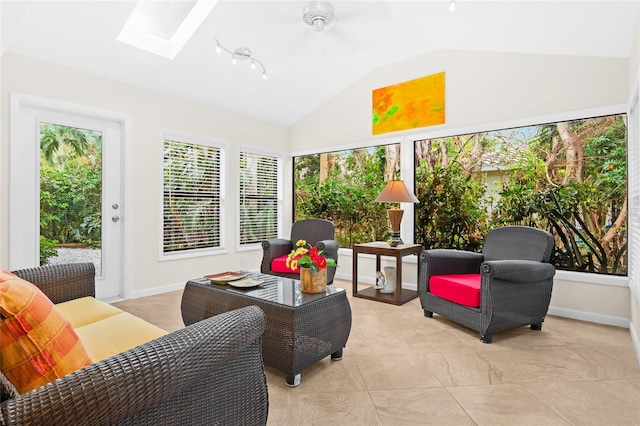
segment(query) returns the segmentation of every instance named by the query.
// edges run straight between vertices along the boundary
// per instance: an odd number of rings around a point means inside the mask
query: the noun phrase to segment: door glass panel
[[[54,264],[84,262],[93,262],[96,267],[96,276],[102,276],[102,132],[50,123],[41,123],[40,128],[40,264]]]

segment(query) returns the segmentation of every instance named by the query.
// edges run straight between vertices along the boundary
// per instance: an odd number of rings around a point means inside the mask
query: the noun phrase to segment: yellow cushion
[[[83,343],[92,360],[96,362],[109,357],[167,334],[167,332],[158,327],[128,313],[123,312],[119,314],[106,318],[98,322],[90,324],[77,328],[76,331]]]
[[[64,376],[91,363],[86,350],[69,322],[38,287],[4,270],[0,270],[0,370],[21,394]]]
[[[122,313],[123,311],[109,304],[99,301],[92,297],[85,297],[61,303],[55,305],[58,310],[67,318],[74,328],[81,327],[91,323],[96,322],[108,317]]]

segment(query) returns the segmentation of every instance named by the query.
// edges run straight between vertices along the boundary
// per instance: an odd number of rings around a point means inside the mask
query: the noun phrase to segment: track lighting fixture
[[[249,48],[245,47],[239,47],[232,51],[227,49],[223,46],[220,43],[216,38],[215,41],[216,45],[215,49],[218,54],[224,51],[231,56],[231,62],[234,66],[240,61],[250,60],[250,65],[251,69],[256,69],[259,65],[262,69],[262,79],[265,80],[267,79],[267,75],[265,66],[257,59],[252,56],[252,53]]]

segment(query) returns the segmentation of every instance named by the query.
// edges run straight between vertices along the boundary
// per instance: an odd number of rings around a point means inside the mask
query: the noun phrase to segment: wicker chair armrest
[[[271,273],[271,264],[273,260],[279,257],[290,253],[293,249],[293,244],[290,240],[279,238],[275,238],[264,241],[261,243],[263,250],[263,256],[261,264],[261,272],[267,274]]]
[[[549,263],[535,261],[517,260],[496,260],[492,261],[486,261],[481,264],[481,274],[489,276],[503,281],[521,283],[536,282],[549,279],[554,276],[556,271],[554,266]]]
[[[269,253],[269,261],[279,257],[290,253],[294,248],[294,243],[290,240],[279,238],[274,238],[262,242],[262,247],[264,251]]]
[[[255,305],[212,317],[81,369],[46,385],[0,404],[0,424],[3,420],[8,424],[103,425],[126,424],[265,424],[268,410],[267,390],[260,348],[261,337],[265,327],[265,314]]]
[[[450,249],[432,249],[422,251],[420,257],[423,267],[429,277],[435,275],[480,273],[480,266],[484,259],[482,254],[473,252]]]
[[[317,247],[319,251],[322,251],[325,256],[333,259],[337,259],[338,252],[339,248],[339,243],[335,240],[329,239],[331,240],[323,240],[317,243],[316,247]]]
[[[21,278],[38,286],[49,299],[55,304],[79,298],[89,296],[95,297],[95,267],[93,263],[67,263],[69,264],[52,265],[48,265],[13,271],[14,274]]]

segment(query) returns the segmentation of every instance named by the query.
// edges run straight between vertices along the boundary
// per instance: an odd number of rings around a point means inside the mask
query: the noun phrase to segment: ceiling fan
[[[388,3],[384,1],[337,1],[335,7],[332,2],[323,0],[313,0],[307,2],[302,11],[302,21],[314,31],[296,26],[296,34],[291,41],[295,44],[301,44],[300,49],[313,56],[334,56],[358,54],[373,45],[384,33],[391,16]]]
[[[216,36],[227,45],[247,45],[264,57],[269,55],[269,51],[274,51],[284,56],[329,57],[356,55],[375,45],[390,27],[391,11],[388,1],[349,1],[345,0],[319,1],[220,1],[211,17]]]
[[[391,27],[391,12],[390,1],[346,0],[318,1],[287,0],[287,1],[220,1],[211,16],[210,26],[204,27],[214,32],[214,36],[226,45],[248,46],[262,58],[273,58],[275,54],[288,57],[324,58],[359,55],[379,44]]]
[[[304,8],[302,17],[304,22],[318,32],[322,32],[326,27],[334,23],[336,17],[334,5],[328,1],[310,1]]]

